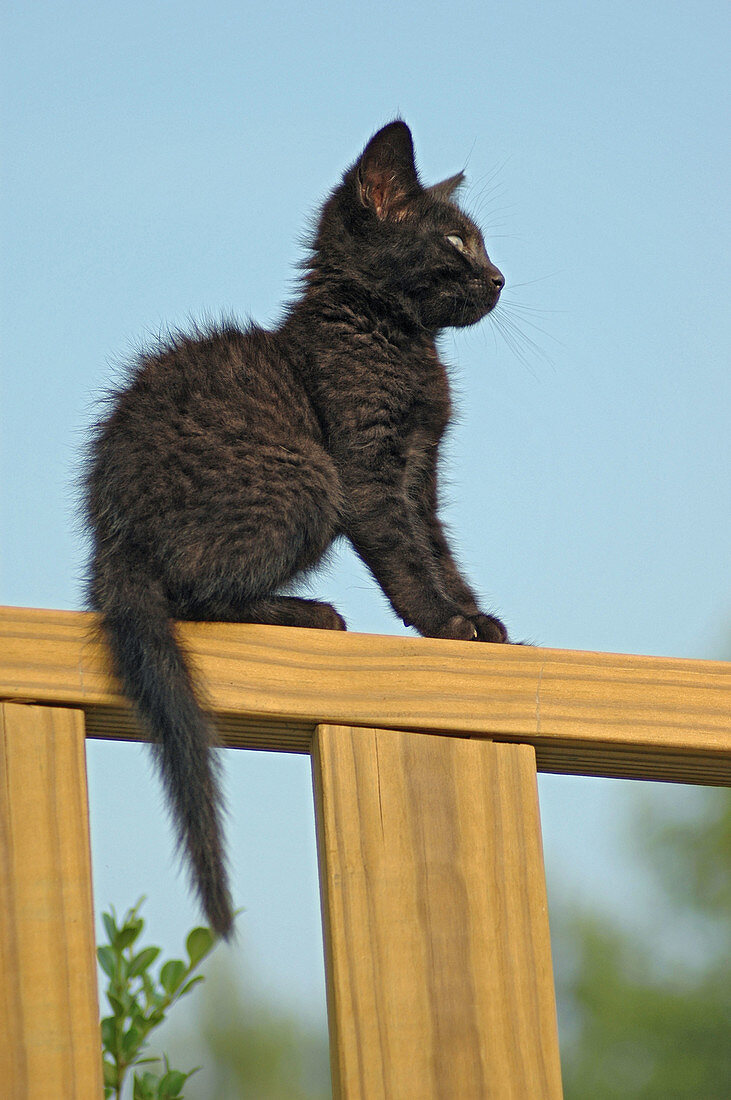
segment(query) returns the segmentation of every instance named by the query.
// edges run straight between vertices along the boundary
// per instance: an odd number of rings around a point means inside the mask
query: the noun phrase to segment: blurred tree
[[[301,1016],[268,1000],[245,973],[224,969],[220,962],[211,964],[202,1014],[196,1020],[190,1034],[171,1032],[165,1041],[178,1057],[184,1048],[203,1069],[186,1084],[185,1100],[329,1100],[331,1095],[328,1040],[326,1032],[308,1025]]]
[[[552,916],[565,1093],[566,1100],[640,1100],[727,1100],[731,1095],[731,798],[726,790],[698,791],[698,809],[690,820],[684,813],[679,820],[648,802],[631,828],[647,874],[654,876],[658,889],[658,906],[653,914],[654,929],[628,929],[605,915],[567,908]]]

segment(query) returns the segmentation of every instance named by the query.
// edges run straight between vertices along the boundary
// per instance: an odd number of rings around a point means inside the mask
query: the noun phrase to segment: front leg
[[[423,525],[426,530],[436,572],[444,591],[459,607],[463,615],[473,624],[478,640],[500,643],[509,641],[506,627],[497,617],[483,613],[479,608],[474,593],[462,574],[454,558],[443,527],[438,515],[438,498],[437,481],[438,459],[437,443],[426,443],[418,452],[415,446],[412,450],[415,459],[413,476],[409,479],[408,498],[417,518],[416,522]]]
[[[367,468],[349,479],[347,484],[348,508],[345,530],[359,555],[371,571],[399,616],[425,636],[470,640],[505,641],[507,636],[501,624],[478,611],[473,598],[469,607],[465,607],[447,587],[436,562],[429,528],[408,498],[402,471],[394,471],[393,478],[386,478],[383,471],[389,467],[383,462],[377,475],[369,476]]]
[[[459,607],[463,617],[470,622],[474,629],[475,640],[497,643],[508,642],[508,632],[502,621],[495,616],[479,611],[473,592],[462,576],[450,550],[443,528],[435,512],[428,517],[427,527],[433,554],[444,589]]]

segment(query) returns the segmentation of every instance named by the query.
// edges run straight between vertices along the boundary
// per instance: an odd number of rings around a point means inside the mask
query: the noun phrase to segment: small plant
[[[143,899],[130,909],[119,925],[113,908],[102,916],[109,943],[97,948],[98,961],[108,980],[106,995],[112,1014],[101,1019],[101,1027],[105,1097],[120,1100],[124,1079],[130,1067],[162,1062],[162,1072],[144,1071],[133,1078],[133,1100],[180,1100],[184,1083],[197,1069],[185,1072],[171,1068],[166,1058],[142,1057],[150,1034],[164,1019],[169,1008],[203,979],[202,975],[190,976],[217,943],[216,936],[206,927],[197,927],[190,932],[186,941],[187,963],[180,959],[172,959],[162,963],[157,980],[152,976],[151,968],[162,951],[159,947],[151,946],[135,950],[135,945],[145,925],[139,911]]]

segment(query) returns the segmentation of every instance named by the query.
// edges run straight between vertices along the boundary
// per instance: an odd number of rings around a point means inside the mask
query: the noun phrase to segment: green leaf
[[[169,1070],[162,1078],[158,1087],[158,1097],[162,1100],[177,1100],[181,1095],[181,1089],[187,1079],[188,1075],[179,1071],[173,1070]]]
[[[117,1068],[115,1064],[107,1059],[103,1059],[103,1078],[105,1087],[115,1088],[117,1083]]]
[[[139,1050],[142,1044],[144,1036],[135,1027],[131,1027],[122,1035],[121,1045],[122,1051],[126,1062],[131,1062],[134,1056]]]
[[[168,994],[173,994],[180,985],[188,973],[188,969],[181,960],[173,959],[164,964],[160,973],[160,981]]]
[[[136,1001],[135,1001],[129,1012],[130,1022],[136,1026],[143,1028],[146,1026],[147,1018],[144,1008]]]
[[[148,1001],[154,996],[155,986],[152,978],[149,973],[146,972],[140,975],[143,990]]]
[[[160,947],[149,947],[144,949],[134,956],[129,964],[128,973],[128,977],[132,977],[137,976],[146,971],[157,958],[161,951]]]
[[[126,925],[118,934],[116,942],[116,946],[121,950],[131,945],[137,938],[143,926],[143,922],[139,921],[134,924]]]
[[[127,1015],[124,1003],[111,992],[108,990],[106,994],[109,1003],[116,1017],[122,1019]]]
[[[111,914],[106,912],[102,914],[102,918],[106,933],[110,944],[115,944],[115,941],[118,934],[118,930],[115,922]]]
[[[157,1090],[158,1078],[153,1074],[146,1072],[140,1077],[135,1073],[134,1080],[133,1100],[156,1100],[158,1094]]]
[[[213,935],[209,929],[204,927],[196,927],[189,934],[186,941],[186,948],[190,961],[191,968],[195,966],[210,952],[216,941]]]
[[[205,979],[203,975],[197,975],[185,984],[181,989],[179,993],[181,997],[189,992],[195,985],[204,981]]]
[[[113,1017],[104,1017],[101,1022],[101,1032],[103,1048],[112,1053],[116,1045],[117,1027],[117,1020]]]
[[[106,975],[110,978],[114,976],[117,958],[113,948],[105,945],[97,948],[97,956],[99,964]]]
[[[148,1035],[153,1029],[155,1025],[150,1023],[145,1017],[135,1016],[132,1020],[130,1026],[139,1034],[139,1049],[141,1050],[146,1044]]]

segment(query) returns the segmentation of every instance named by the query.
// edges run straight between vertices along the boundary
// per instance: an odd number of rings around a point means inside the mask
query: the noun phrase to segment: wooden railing
[[[337,1097],[404,1100],[561,1097],[560,1070],[535,770],[731,785],[731,667],[725,663],[587,653],[227,624],[188,624],[178,627],[224,745],[312,753],[334,1090]],[[0,811],[0,973],[3,1013],[0,1096],[88,1098],[102,1095],[84,748],[84,737],[143,739],[112,678],[90,614],[9,608],[0,611],[0,682],[3,784]]]

